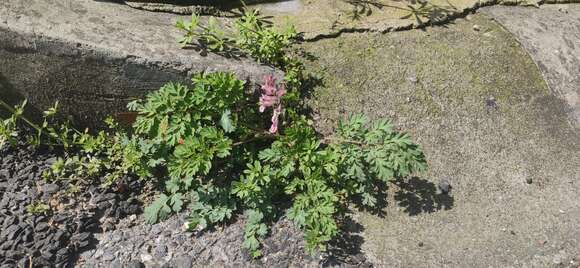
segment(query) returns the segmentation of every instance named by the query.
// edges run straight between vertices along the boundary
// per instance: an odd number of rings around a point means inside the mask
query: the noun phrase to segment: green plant
[[[69,120],[60,121],[56,119],[59,104],[58,101],[51,107],[47,110],[43,112],[42,118],[43,120],[41,126],[35,123],[23,115],[27,103],[27,99],[13,108],[3,101],[0,100],[0,106],[12,114],[9,119],[0,120],[0,146],[8,142],[15,146],[17,139],[17,126],[19,121],[24,122],[34,133],[34,135],[27,135],[26,137],[29,144],[37,147],[43,145],[63,147],[65,150],[75,146],[82,142],[78,139],[91,136],[86,131],[83,133],[71,127]]]
[[[21,118],[24,111],[24,106],[25,108],[27,102],[25,101],[18,105],[13,108],[9,105],[4,102],[0,100],[0,105],[7,110],[11,112],[11,116],[6,119],[0,119],[0,148],[9,143],[12,145],[16,145],[18,136],[17,129],[17,121]]]
[[[270,24],[265,21],[261,16],[259,10],[245,10],[241,18],[235,22],[235,28],[238,34],[234,39],[237,46],[254,58],[261,62],[278,66],[284,66],[288,60],[286,58],[286,49],[293,43],[297,36],[297,33],[294,27],[290,27],[283,32],[279,32],[273,29]]]
[[[189,23],[179,19],[176,24],[177,28],[182,30],[186,33],[179,41],[184,47],[190,45],[199,45],[203,48],[207,47],[212,52],[231,54],[239,54],[239,52],[250,56],[262,63],[269,64],[280,68],[287,73],[285,79],[287,84],[291,89],[299,87],[303,78],[303,72],[304,68],[301,62],[289,54],[289,49],[296,42],[298,35],[294,27],[290,27],[283,31],[278,31],[273,28],[271,23],[267,22],[257,9],[252,10],[246,8],[242,10],[242,16],[234,22],[233,27],[224,29],[215,18],[211,17],[206,24],[201,22],[201,17],[197,14],[193,14]]]
[[[110,185],[123,176],[136,176],[145,180],[152,180],[163,187],[155,200],[145,210],[145,218],[152,224],[188,207],[191,212],[189,229],[203,230],[215,225],[227,223],[238,213],[244,211],[246,222],[244,246],[257,258],[261,255],[260,244],[269,232],[268,226],[284,213],[305,231],[308,248],[324,250],[326,243],[338,234],[347,208],[353,204],[362,209],[378,207],[377,197],[383,194],[380,185],[398,177],[404,177],[427,168],[420,146],[413,143],[409,136],[395,131],[389,121],[381,120],[371,123],[363,115],[354,115],[339,124],[333,137],[320,137],[305,116],[284,116],[283,111],[289,104],[285,102],[283,87],[271,76],[266,77],[261,98],[245,93],[245,83],[231,74],[218,72],[195,75],[190,84],[169,83],[143,100],[130,103],[129,108],[138,114],[131,134],[120,130],[112,120],[106,120],[111,127],[108,132],[102,131],[95,135],[84,133],[72,135],[78,153],[57,160],[44,175],[46,180],[67,180],[71,185],[71,193],[78,192],[81,186],[95,179],[104,177],[103,185]],[[261,114],[272,106],[272,117]]]
[[[219,23],[214,17],[211,17],[206,25],[201,24],[201,17],[197,14],[193,13],[190,22],[185,22],[180,18],[176,23],[177,28],[185,31],[184,37],[179,40],[183,47],[191,45],[196,39],[202,47],[208,47],[211,51],[220,52],[232,52],[234,41],[228,37],[225,31],[221,30]]]
[[[50,211],[50,206],[44,203],[40,202],[34,202],[26,207],[26,209],[29,214],[44,214]]]
[[[234,116],[249,110],[236,107],[247,107],[250,96],[244,96],[243,84],[232,76],[216,73],[195,76],[193,86],[170,84],[158,92],[150,94],[145,103],[131,105],[140,115],[135,124],[136,132],[156,141],[168,154],[162,161],[167,170],[165,184],[166,194],[162,194],[145,212],[150,223],[165,218],[173,211],[179,211],[189,202],[192,210],[190,228],[198,229],[229,220],[236,211],[243,210],[248,217],[244,245],[250,249],[255,258],[260,255],[259,242],[268,232],[267,225],[283,212],[275,205],[275,200],[291,200],[291,208],[287,215],[306,231],[310,250],[321,248],[339,232],[339,223],[350,203],[360,203],[361,208],[377,206],[378,184],[425,169],[425,159],[419,147],[413,143],[408,136],[394,131],[391,124],[383,120],[370,124],[364,116],[353,116],[339,125],[336,136],[324,138],[319,137],[309,121],[303,116],[287,122],[283,131],[260,130],[259,113],[253,108],[253,116]],[[278,87],[270,76],[266,81],[264,94],[272,98],[261,100],[261,112],[268,106],[281,107],[281,96],[274,93]],[[230,122],[223,125],[224,113]]]
[[[387,120],[370,121],[363,115],[354,115],[340,122],[333,136],[321,137],[315,130],[311,121],[300,113],[297,105],[300,99],[298,89],[302,82],[303,64],[287,52],[296,35],[294,29],[284,33],[276,32],[260,17],[258,11],[247,11],[235,22],[232,38],[219,29],[215,20],[204,27],[196,14],[190,23],[178,22],[177,26],[187,32],[181,44],[191,44],[195,39],[212,50],[221,51],[236,48],[261,61],[282,68],[286,73],[285,82],[279,85],[273,75],[266,76],[260,97],[246,92],[246,83],[230,73],[217,72],[195,74],[190,83],[168,83],[142,100],[131,102],[127,107],[138,115],[131,130],[123,132],[113,120],[106,120],[111,129],[93,135],[71,129],[66,123],[51,128],[56,107],[45,114],[43,126],[33,128],[39,132],[38,141],[55,141],[63,147],[77,149],[65,158],[57,160],[44,177],[48,180],[68,180],[76,193],[85,182],[104,177],[103,186],[111,185],[124,176],[135,176],[161,186],[155,200],[145,208],[146,221],[152,223],[165,219],[174,213],[189,207],[190,213],[189,229],[201,231],[218,224],[225,224],[241,212],[245,214],[244,246],[249,249],[253,257],[261,256],[261,242],[268,234],[270,225],[282,215],[286,215],[305,231],[308,250],[325,250],[326,244],[339,233],[348,208],[352,206],[375,210],[379,205],[378,198],[384,194],[381,186],[394,178],[405,177],[426,168],[425,158],[419,146],[413,142],[408,135],[397,132]],[[13,133],[16,127],[15,120],[3,122],[5,133]],[[271,108],[271,115],[263,114]]]

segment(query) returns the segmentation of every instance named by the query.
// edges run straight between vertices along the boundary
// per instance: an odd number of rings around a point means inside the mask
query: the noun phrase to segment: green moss
[[[417,30],[385,34],[349,34],[338,38],[303,44],[303,48],[316,56],[318,60],[308,62],[309,67],[324,77],[324,86],[316,88],[310,102],[315,110],[330,122],[334,122],[340,115],[358,111],[378,111],[382,114],[391,114],[401,118],[411,118],[418,120],[425,118],[440,118],[451,112],[485,112],[486,99],[494,98],[500,104],[517,104],[522,97],[548,93],[547,87],[533,62],[510,35],[485,17],[478,16],[471,22],[464,22],[454,27],[454,31],[438,28],[421,31]],[[517,106],[506,105],[502,108],[514,109],[512,115],[517,116]],[[472,31],[472,24],[478,24],[482,28],[482,32]],[[321,128],[325,131],[331,131],[322,124]]]

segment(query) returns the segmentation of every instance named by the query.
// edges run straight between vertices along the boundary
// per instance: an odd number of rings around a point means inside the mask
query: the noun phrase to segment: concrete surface
[[[539,69],[527,52],[509,32],[486,15],[476,14],[441,27],[384,34],[365,33],[344,35],[303,45],[304,49],[316,59],[308,64],[324,81],[313,91],[309,102],[315,113],[318,127],[324,134],[330,134],[338,119],[351,113],[362,112],[373,118],[386,117],[392,119],[398,128],[409,132],[424,149],[429,165],[427,173],[390,185],[385,208],[380,215],[366,212],[356,214],[360,226],[352,238],[352,248],[364,251],[377,267],[578,267],[580,261],[580,133],[569,124],[567,103],[547,87]],[[442,180],[448,180],[452,186],[451,196],[440,194],[436,186]]]
[[[569,107],[567,108],[571,123],[580,128],[580,4],[571,4],[569,5],[544,5],[539,8],[507,7],[498,6],[485,8],[481,10],[495,19],[514,35],[528,52],[537,64],[551,89],[555,94],[567,102]]]
[[[86,0],[2,0],[0,6],[0,94],[14,98],[28,98],[31,105],[38,110],[44,110],[57,100],[62,104],[63,113],[73,115],[77,122],[94,126],[108,114],[124,111],[126,102],[158,88],[167,81],[186,80],[193,72],[210,71],[233,71],[241,78],[260,84],[264,75],[272,72],[281,73],[247,59],[231,59],[211,54],[204,56],[192,49],[183,50],[177,40],[181,33],[173,26],[178,16],[170,14],[141,11],[119,4]]]
[[[273,17],[273,21],[281,25],[288,24],[295,25],[297,29],[304,33],[305,40],[316,40],[330,37],[334,37],[343,33],[364,32],[387,32],[405,30],[448,21],[483,6],[495,5],[505,3],[511,0],[433,0],[425,1],[428,5],[421,5],[419,1],[409,0],[291,0],[290,3],[297,2],[302,4],[289,5],[293,8],[272,8],[267,4],[259,4],[254,7],[261,7],[265,14]],[[522,1],[511,1],[510,4],[527,5],[536,5],[541,0],[526,0]],[[355,8],[364,12],[359,12],[360,16],[353,16]]]

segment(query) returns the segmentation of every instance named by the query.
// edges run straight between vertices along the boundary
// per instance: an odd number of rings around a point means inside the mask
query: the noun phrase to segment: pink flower
[[[273,107],[272,124],[269,131],[273,134],[277,133],[278,129],[279,117],[283,109],[281,100],[282,96],[286,93],[285,89],[283,85],[277,86],[276,83],[276,79],[272,75],[268,75],[264,77],[265,84],[261,85],[262,94],[259,100],[260,107],[258,111],[263,112],[269,107]]]

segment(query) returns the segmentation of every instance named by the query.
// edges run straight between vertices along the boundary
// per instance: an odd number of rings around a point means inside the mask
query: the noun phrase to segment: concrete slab
[[[570,122],[580,128],[580,4],[571,4],[569,5],[544,5],[539,8],[509,7],[496,6],[482,9],[481,12],[487,14],[503,25],[507,30],[514,34],[517,39],[528,52],[537,64],[552,91],[558,96],[567,102],[568,106],[567,112],[570,118]]]
[[[103,119],[104,115],[125,110],[126,102],[158,88],[164,83],[174,80],[186,80],[192,73],[204,71],[230,71],[236,73],[240,78],[250,80],[255,84],[261,82],[264,75],[272,72],[281,75],[278,71],[248,59],[231,59],[211,54],[204,56],[193,50],[182,50],[177,40],[181,33],[173,26],[178,16],[172,14],[141,11],[119,4],[86,0],[5,0],[0,2],[0,97],[27,98],[32,106],[40,111],[50,106],[54,101],[59,100],[65,114],[70,114],[79,122],[94,126]]]
[[[445,26],[383,34],[371,33],[344,34],[337,38],[302,44],[313,60],[308,67],[322,77],[322,85],[313,90],[310,101],[319,129],[330,136],[338,120],[352,113],[364,113],[373,118],[385,117],[393,120],[398,128],[409,132],[424,149],[429,166],[429,172],[389,185],[384,214],[356,213],[361,226],[350,237],[352,251],[361,250],[378,267],[576,267],[580,258],[580,182],[580,133],[569,125],[566,103],[549,89],[534,61],[511,33],[483,14],[475,14]],[[438,182],[446,179],[453,187],[450,196],[438,193]]]

